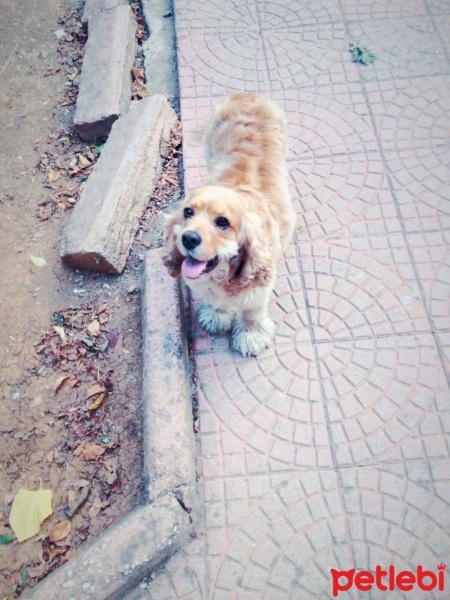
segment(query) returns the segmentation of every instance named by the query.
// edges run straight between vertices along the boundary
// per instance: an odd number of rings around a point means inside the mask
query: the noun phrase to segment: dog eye
[[[219,216],[216,220],[215,222],[217,226],[223,229],[229,228],[230,224],[227,218],[222,216]]]
[[[190,207],[186,207],[183,212],[185,218],[189,218],[194,216],[194,210]]]

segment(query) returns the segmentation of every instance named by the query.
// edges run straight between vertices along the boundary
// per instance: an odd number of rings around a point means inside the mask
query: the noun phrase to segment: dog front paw
[[[271,345],[274,339],[276,327],[274,323],[269,319],[266,319],[254,329],[246,329],[242,323],[236,323],[233,329],[231,343],[232,347],[244,356],[256,356]]]
[[[200,307],[198,314],[198,320],[203,329],[204,329],[209,333],[213,335],[221,334],[229,332],[231,329],[234,318],[234,314],[220,309],[216,309],[210,305],[205,304]]]

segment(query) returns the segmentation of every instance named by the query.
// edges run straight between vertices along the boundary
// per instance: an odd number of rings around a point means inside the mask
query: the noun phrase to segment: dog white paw
[[[274,339],[276,327],[274,323],[269,319],[265,319],[257,328],[248,330],[243,327],[242,323],[237,323],[233,328],[231,343],[233,348],[238,351],[244,356],[255,356],[271,345]]]
[[[210,305],[205,304],[200,307],[198,314],[198,320],[203,329],[205,329],[209,334],[215,335],[230,332],[234,318],[234,314],[218,309],[216,309]]]

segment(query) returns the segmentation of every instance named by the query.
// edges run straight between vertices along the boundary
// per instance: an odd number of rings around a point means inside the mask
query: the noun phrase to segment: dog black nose
[[[186,231],[182,236],[182,242],[184,247],[188,250],[192,250],[198,246],[199,246],[202,240],[200,235],[194,231]]]

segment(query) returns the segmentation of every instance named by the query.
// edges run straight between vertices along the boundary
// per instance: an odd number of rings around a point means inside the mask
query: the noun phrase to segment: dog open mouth
[[[219,257],[217,256],[212,259],[208,261],[200,261],[188,255],[183,262],[181,268],[182,274],[186,277],[190,279],[195,279],[213,270],[217,265],[219,261]]]

